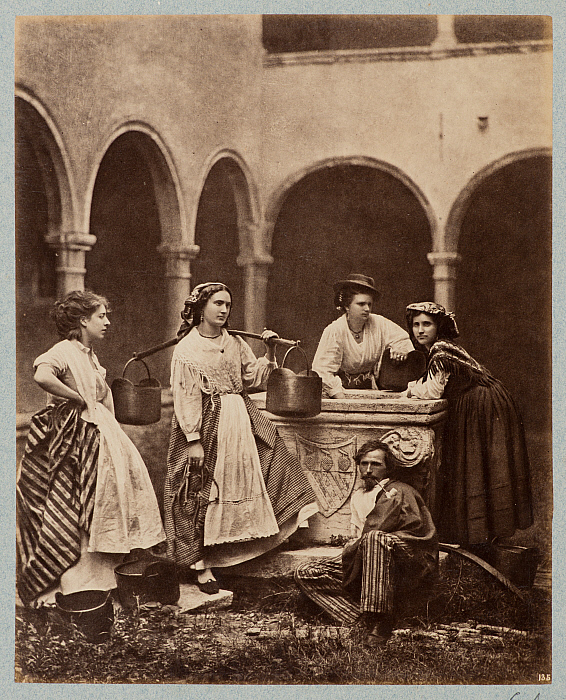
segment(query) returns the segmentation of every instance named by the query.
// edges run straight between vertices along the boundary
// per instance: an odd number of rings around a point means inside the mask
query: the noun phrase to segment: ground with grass
[[[110,639],[102,644],[89,644],[78,630],[69,626],[54,610],[16,609],[16,680],[20,682],[95,683],[307,684],[540,684],[539,674],[551,674],[550,592],[531,588],[522,600],[474,564],[450,554],[444,565],[441,580],[428,596],[412,600],[405,607],[394,635],[383,650],[365,649],[361,627],[340,628],[287,580],[253,581],[235,578],[223,580],[223,586],[235,592],[231,609],[212,612],[180,613],[176,606],[147,605],[131,611],[117,607]]]

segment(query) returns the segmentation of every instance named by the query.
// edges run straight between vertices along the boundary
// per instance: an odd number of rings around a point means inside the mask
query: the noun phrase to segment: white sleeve
[[[241,367],[242,381],[246,389],[265,387],[266,382],[274,368],[277,366],[277,362],[270,362],[265,356],[257,358],[248,344],[244,341],[238,338],[240,345]]]
[[[174,361],[171,376],[171,386],[174,410],[178,423],[189,442],[199,440],[202,421],[202,395],[199,385],[188,368],[183,363]]]
[[[398,352],[407,353],[411,352],[414,348],[409,336],[407,332],[391,320],[382,317],[385,323],[384,326],[385,346],[393,349]]]
[[[325,395],[332,397],[343,391],[342,383],[340,379],[336,374],[341,367],[343,355],[341,344],[338,340],[335,331],[331,326],[327,326],[324,330],[318,345],[312,365],[312,369],[322,378],[323,387]]]
[[[350,501],[351,518],[350,525],[350,533],[352,537],[356,538],[360,537],[364,526],[364,521],[362,519],[358,509],[357,504],[356,492],[354,492]]]
[[[408,389],[411,398],[426,399],[437,399],[442,398],[447,383],[450,375],[442,370],[438,370],[435,374],[430,376],[424,382],[422,378],[416,381],[409,382]]]

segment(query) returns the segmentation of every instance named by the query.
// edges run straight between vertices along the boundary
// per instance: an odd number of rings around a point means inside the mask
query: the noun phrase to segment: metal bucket
[[[304,350],[298,346],[294,346],[286,352],[281,367],[273,370],[268,379],[266,399],[266,410],[274,414],[284,416],[311,417],[321,413],[322,386],[322,379],[317,373],[311,370]],[[301,350],[307,366],[306,372],[297,374],[290,369],[284,367],[285,361],[289,353],[295,349]]]
[[[60,592],[56,593],[56,606],[64,619],[77,627],[85,636],[87,640],[93,643],[102,643],[108,640],[114,620],[114,611],[109,591],[95,590],[86,590],[64,595]]]
[[[540,560],[540,556],[539,552],[536,548],[510,545],[493,544],[493,564],[495,568],[506,576],[513,583],[520,588],[531,588],[534,582]]]
[[[124,367],[122,378],[115,379],[112,383],[111,389],[113,397],[116,420],[121,423],[135,425],[146,425],[158,422],[161,417],[161,386],[158,380],[151,377],[148,366],[144,361],[137,358],[131,358]],[[140,362],[145,366],[148,376],[136,385],[124,376],[129,365],[135,361]]]
[[[132,609],[144,604],[152,602],[158,602],[164,605],[175,605],[180,597],[180,589],[175,562],[163,559],[143,559],[124,563],[115,568],[115,574],[119,599],[122,605],[126,608]]]

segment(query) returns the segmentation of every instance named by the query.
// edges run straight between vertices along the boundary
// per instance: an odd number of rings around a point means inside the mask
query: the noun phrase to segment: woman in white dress
[[[165,539],[158,503],[147,469],[137,449],[121,428],[114,416],[112,395],[105,379],[106,374],[93,351],[93,344],[104,339],[109,325],[107,299],[88,291],[73,291],[55,305],[53,315],[61,341],[34,361],[34,379],[48,394],[47,406],[33,416],[17,480],[18,536],[18,592],[24,603],[53,602],[56,590],[68,594],[82,590],[109,590],[116,587],[114,569],[131,550],[147,550]]]
[[[232,304],[232,294],[224,284],[211,282],[197,285],[187,300],[182,314],[183,322],[172,360],[171,383],[174,407],[164,499],[165,521],[169,557],[174,558],[181,570],[195,570],[198,587],[207,594],[218,593],[219,587],[212,569],[230,566],[258,556],[277,546],[318,510],[314,494],[297,460],[287,449],[274,426],[257,408],[247,395],[246,390],[262,387],[276,365],[274,348],[268,341],[277,334],[267,330],[262,334],[268,348],[266,356],[257,358],[247,343],[226,330]]]
[[[393,362],[403,362],[413,349],[408,333],[399,326],[383,316],[372,313],[374,303],[379,297],[373,278],[360,274],[350,274],[347,280],[338,281],[334,286],[334,305],[344,313],[324,329],[311,367],[322,377],[324,397],[333,398],[341,398],[345,397],[344,389],[376,389],[383,354],[388,351]]]

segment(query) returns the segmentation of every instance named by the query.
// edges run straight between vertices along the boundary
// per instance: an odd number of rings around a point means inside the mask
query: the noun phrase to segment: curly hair
[[[372,296],[375,302],[376,294],[372,293],[367,287],[352,285],[343,286],[334,293],[334,306],[339,310],[345,312],[347,308],[352,302],[355,296],[359,294],[369,295]]]
[[[225,284],[218,282],[212,283],[205,283],[196,287],[191,294],[185,301],[184,309],[181,313],[182,323],[177,334],[179,339],[183,337],[194,327],[198,326],[202,322],[204,308],[211,297],[216,293],[222,291],[227,291],[232,299],[233,297],[231,290]],[[229,314],[223,326],[225,328],[229,328]]]
[[[84,318],[90,318],[100,306],[104,306],[108,312],[110,309],[108,301],[104,296],[99,295],[87,290],[77,290],[69,292],[62,300],[56,301],[51,312],[51,316],[55,323],[58,335],[62,339],[81,339],[81,330],[80,321]]]

